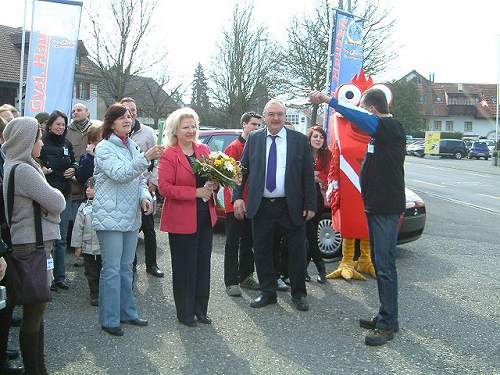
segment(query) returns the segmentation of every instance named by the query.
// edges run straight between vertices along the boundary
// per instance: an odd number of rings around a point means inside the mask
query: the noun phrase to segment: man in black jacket
[[[306,300],[305,273],[305,222],[314,216],[316,209],[316,199],[314,183],[313,161],[306,136],[298,132],[285,128],[286,110],[284,105],[281,101],[273,99],[268,102],[264,109],[264,118],[267,128],[251,133],[245,145],[241,161],[243,168],[243,184],[233,190],[234,214],[237,219],[242,219],[245,214],[252,222],[255,262],[262,294],[250,304],[253,308],[259,308],[276,302],[276,272],[273,265],[273,233],[276,226],[283,230],[288,240],[289,267],[292,301],[298,310],[306,311],[310,308]],[[244,182],[248,182],[248,194],[246,205],[242,198]]]
[[[389,112],[387,97],[382,90],[376,89],[367,90],[361,99],[360,107],[349,107],[339,104],[336,98],[331,98],[321,92],[315,91],[308,94],[312,103],[327,103],[338,112],[372,137],[367,149],[361,172],[360,180],[361,190],[368,222],[370,241],[372,248],[372,257],[377,275],[377,282],[380,304],[379,313],[372,319],[368,320],[360,319],[360,327],[372,330],[365,338],[365,344],[374,346],[382,345],[393,338],[393,334],[399,330],[398,315],[398,285],[395,259],[398,224],[402,213],[405,209],[405,196],[404,165],[406,137],[402,125]]]

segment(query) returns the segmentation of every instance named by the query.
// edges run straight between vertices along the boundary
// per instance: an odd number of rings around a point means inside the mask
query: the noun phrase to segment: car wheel
[[[489,158],[487,157],[485,157],[486,162]]]
[[[455,159],[459,160],[463,158],[463,154],[460,152],[456,152],[454,155]]]
[[[335,231],[332,226],[331,216],[330,212],[324,212],[318,224],[318,228],[317,232],[318,238],[318,245],[323,257],[327,261],[333,261],[340,258],[342,253],[342,238],[339,232]]]

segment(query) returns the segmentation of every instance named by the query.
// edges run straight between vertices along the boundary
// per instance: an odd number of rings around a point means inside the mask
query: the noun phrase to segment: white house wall
[[[441,132],[447,132],[446,127],[446,121],[453,121],[453,132],[460,132],[464,134],[464,136],[475,136],[486,137],[494,139],[495,133],[495,121],[491,119],[479,119],[463,116],[452,116],[448,117],[429,117],[427,121],[428,121],[428,130],[435,130],[434,125],[434,121],[441,121]],[[465,131],[465,122],[472,122],[472,131]]]
[[[95,119],[102,120],[102,118],[99,118],[97,108],[97,85],[91,83],[90,88],[90,99],[88,100],[77,99],[75,95],[77,91],[76,90],[74,86],[73,93],[72,106],[78,103],[84,104],[87,108],[90,113],[90,117],[91,119]]]

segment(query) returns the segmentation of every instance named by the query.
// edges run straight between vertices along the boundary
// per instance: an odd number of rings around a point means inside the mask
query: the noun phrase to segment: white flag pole
[[[497,34],[497,80],[496,101],[496,118],[495,139],[495,149],[498,153],[500,150],[498,149],[499,131],[499,104],[500,82],[500,34]]]
[[[21,51],[20,62],[20,66],[18,98],[18,106],[20,115],[24,114],[23,113],[22,103],[23,93],[24,67],[25,46],[26,42],[25,34],[26,28],[26,20],[27,14],[28,0],[25,0],[24,9],[23,25],[22,32]]]

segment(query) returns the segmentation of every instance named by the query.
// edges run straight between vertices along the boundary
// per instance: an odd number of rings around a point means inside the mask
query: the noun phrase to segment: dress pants
[[[306,265],[312,259],[315,264],[322,263],[323,261],[322,254],[319,248],[317,238],[317,232],[319,223],[324,206],[324,202],[320,187],[318,183],[315,184],[316,189],[317,199],[317,212],[313,218],[306,222],[306,237],[308,242],[307,253],[307,260]]]
[[[226,232],[226,238],[224,264],[224,281],[226,286],[236,285],[245,279],[254,272],[254,260],[252,248],[252,241],[251,222],[249,219],[237,220],[234,216],[234,212],[226,214],[226,220],[225,224]]]
[[[287,240],[288,260],[288,269],[290,278],[291,292],[292,297],[299,298],[307,295],[305,283],[305,269],[306,265],[305,240],[305,225],[302,224],[298,226],[292,223],[289,215],[286,198],[267,199],[263,198],[257,213],[252,221],[255,263],[262,294],[266,296],[275,296],[277,284],[276,281],[276,271],[273,264],[273,237],[276,227],[283,230]]]
[[[120,326],[120,320],[134,320],[138,318],[138,315],[133,295],[132,286],[133,275],[132,270],[132,264],[134,257],[137,244],[138,234],[138,230],[125,232],[115,231],[96,231],[99,242],[101,253],[102,267],[99,285],[99,319],[102,327],[112,328]]]
[[[192,322],[195,315],[207,315],[210,287],[210,273],[213,231],[208,210],[197,209],[197,231],[192,234],[183,234],[169,233],[169,244],[171,253],[173,286],[173,291],[177,314],[178,319],[185,322]]]
[[[142,231],[144,235],[145,257],[145,263],[147,269],[157,266],[157,247],[156,234],[154,224],[154,214],[146,215],[142,212],[142,219],[140,231]],[[137,261],[137,254],[134,258],[133,265],[134,269],[136,269]]]
[[[372,258],[377,277],[377,284],[380,303],[380,310],[375,318],[377,328],[382,329],[394,329],[398,320],[398,283],[395,257],[396,253],[397,233],[397,228],[399,221],[399,214],[393,214],[387,215],[379,214],[367,214],[370,240],[372,252]]]

